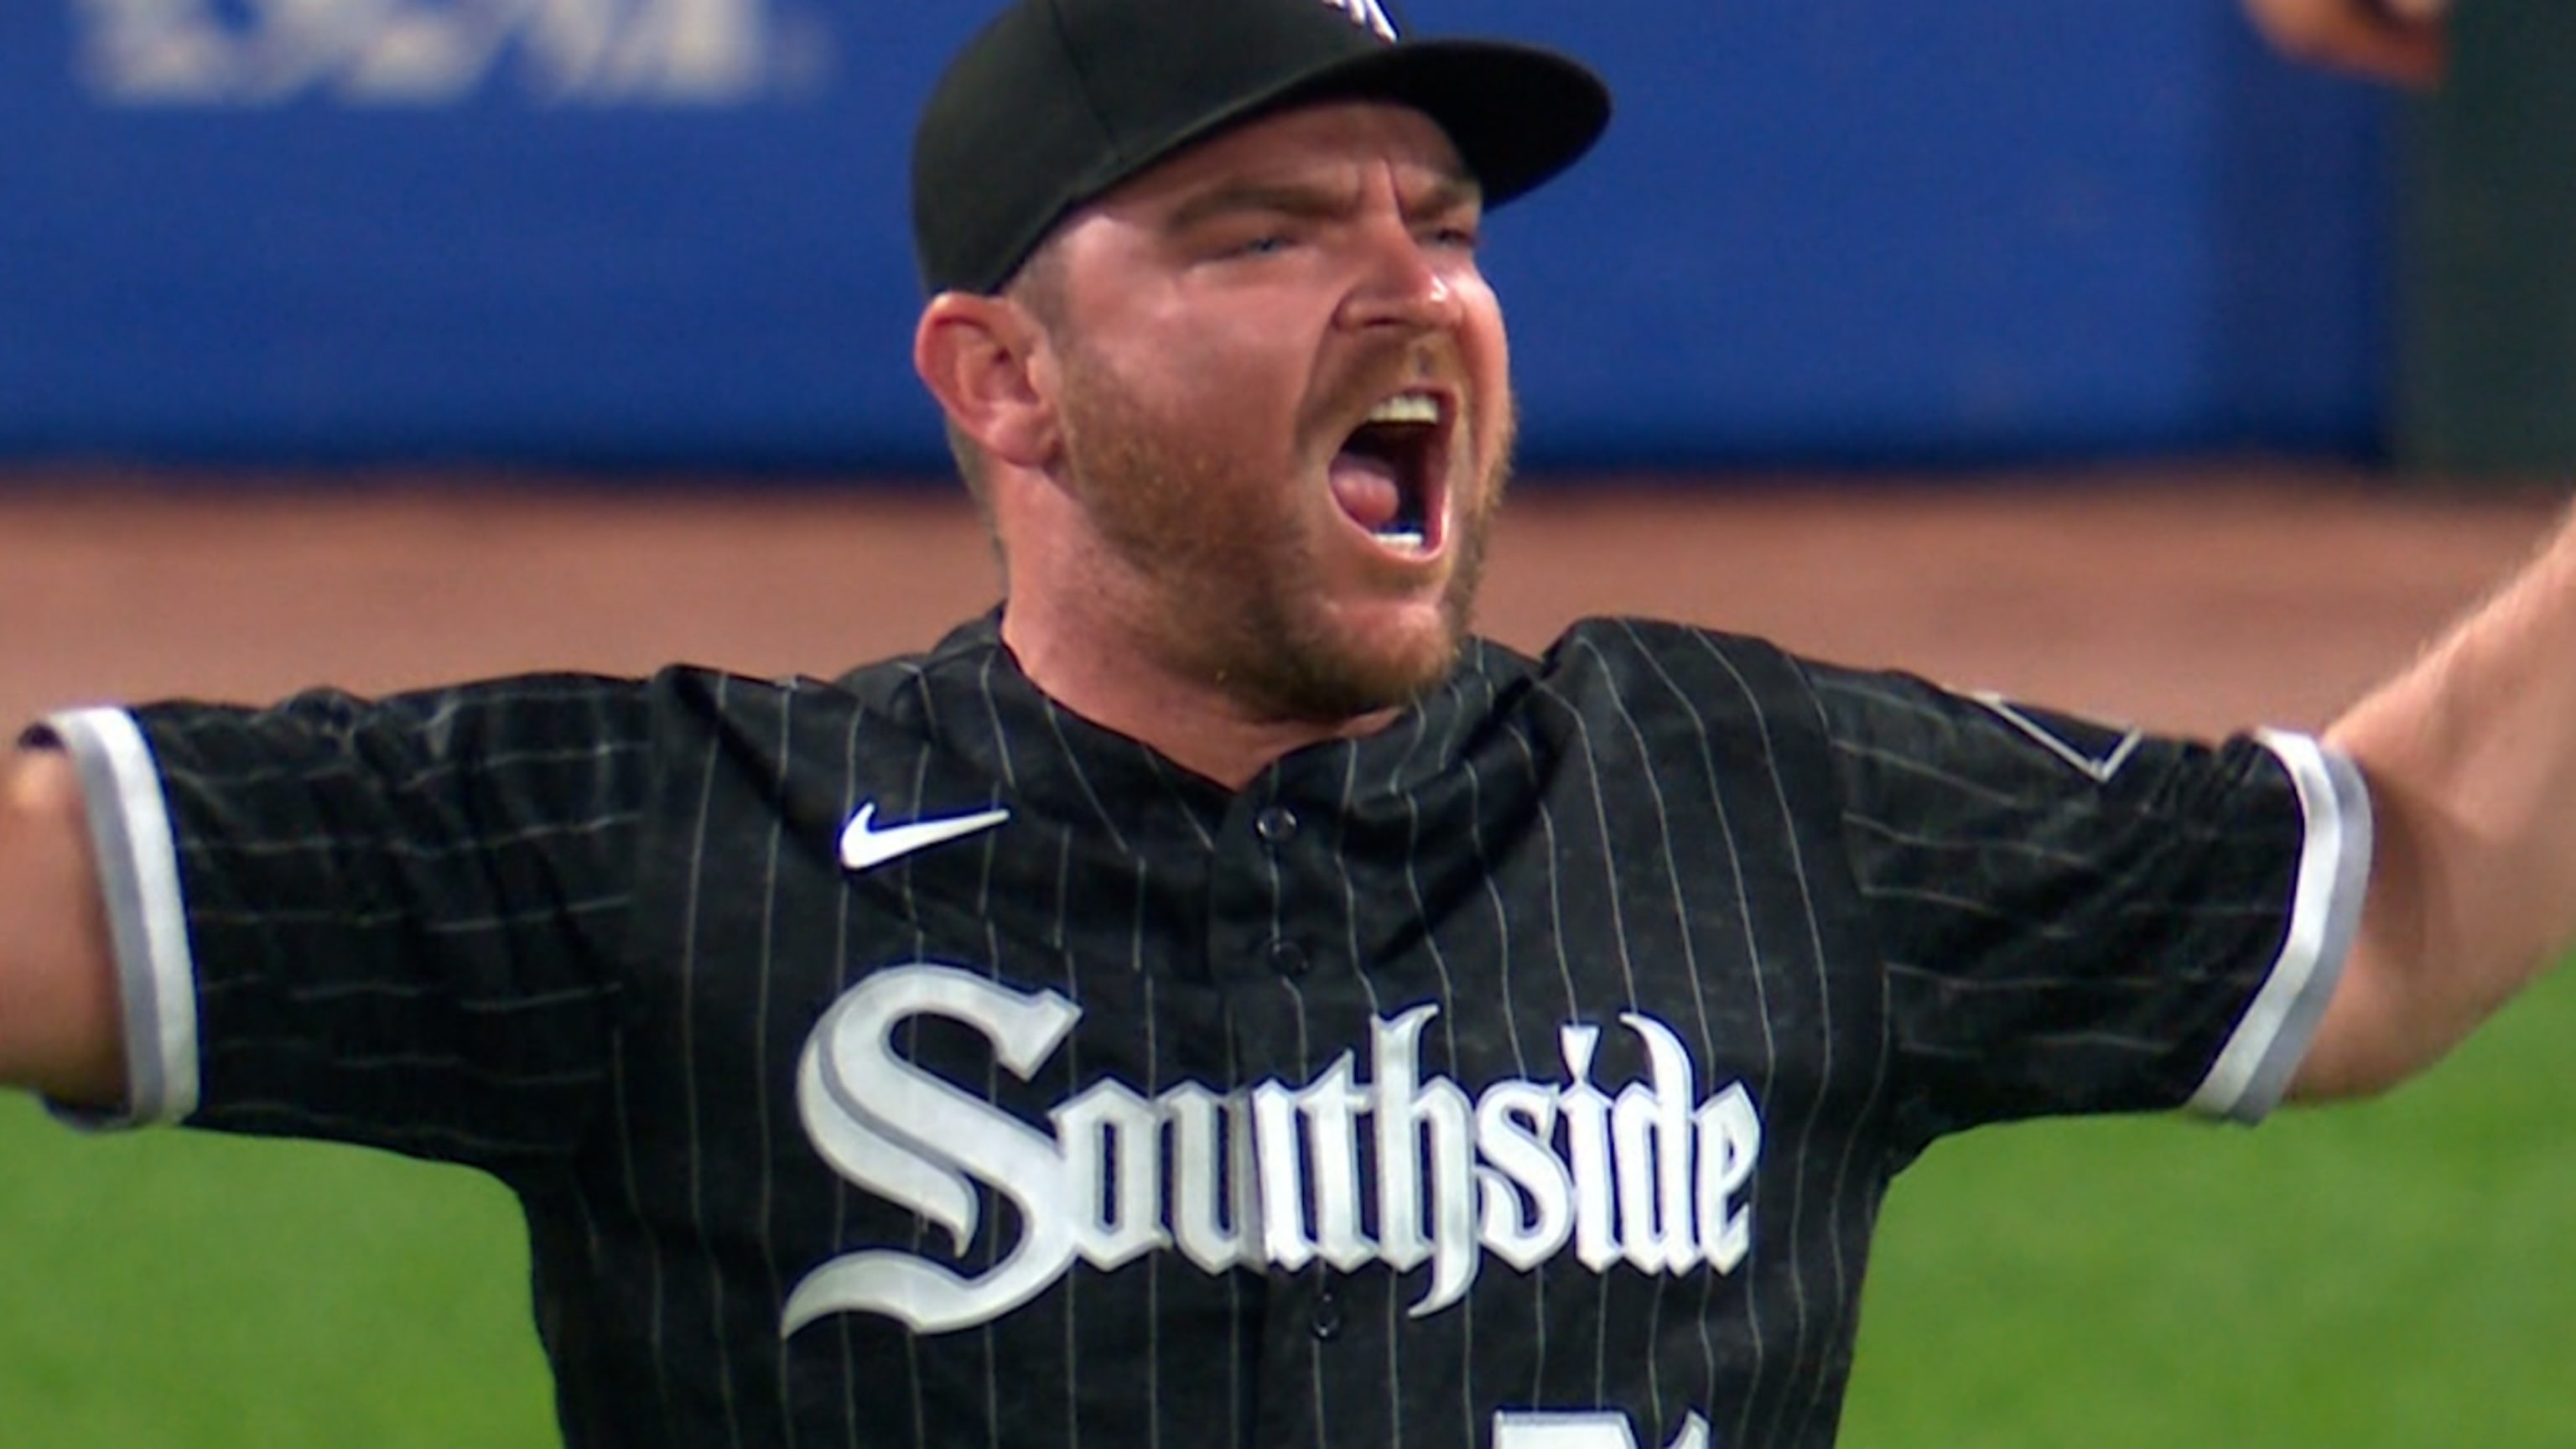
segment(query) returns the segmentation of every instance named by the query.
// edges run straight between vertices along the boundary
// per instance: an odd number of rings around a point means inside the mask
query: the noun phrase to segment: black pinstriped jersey
[[[348,1139],[486,1168],[517,1190],[532,1226],[535,1307],[572,1445],[1442,1446],[1535,1449],[1826,1444],[1833,1436],[1871,1228],[1889,1179],[1937,1135],[2010,1116],[2177,1107],[2252,1118],[2276,1098],[2335,976],[2367,852],[2367,812],[2349,764],[2293,735],[2201,746],[2096,727],[1679,626],[1594,620],[1536,661],[1480,643],[1439,691],[1380,734],[1302,749],[1229,791],[1054,706],[1019,673],[988,618],[921,654],[825,681],[760,682],[678,667],[643,682],[533,676],[368,702],[319,692],[258,712],[182,703],[54,718],[88,785],[128,1007],[137,1114],[230,1130]]]

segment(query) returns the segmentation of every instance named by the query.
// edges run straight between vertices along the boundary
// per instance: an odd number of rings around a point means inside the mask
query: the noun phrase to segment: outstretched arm
[[[2277,49],[2294,58],[2411,86],[2429,86],[2440,78],[2445,58],[2445,39],[2441,18],[2444,0],[2244,0],[2250,18]]]
[[[2576,520],[2564,524],[2536,561],[2412,666],[2335,722],[2327,737],[2357,760],[2371,789],[2374,843],[2369,885],[2352,954],[2291,1092],[2302,1098],[2349,1096],[2380,1090],[2427,1066],[2576,941]]]
[[[25,749],[0,753],[0,1085],[32,1088],[65,1103],[106,1107],[120,1103],[125,1091],[121,1014],[108,931],[76,772],[69,758],[57,750]]]

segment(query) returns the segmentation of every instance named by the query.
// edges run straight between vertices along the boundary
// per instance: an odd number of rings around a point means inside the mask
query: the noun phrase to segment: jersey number
[[[1562,1412],[1558,1411],[1504,1410],[1495,1413],[1489,1449],[1638,1449],[1638,1441],[1626,1414],[1603,1411]],[[1709,1449],[1710,1433],[1706,1420],[1693,1411],[1668,1449]]]

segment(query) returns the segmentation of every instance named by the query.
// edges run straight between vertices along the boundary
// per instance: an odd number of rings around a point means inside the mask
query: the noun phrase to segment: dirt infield
[[[2205,469],[2056,478],[1529,485],[1511,504],[1497,544],[1481,625],[1500,639],[1534,647],[1579,614],[1631,611],[1761,633],[1825,658],[1909,667],[1945,680],[2167,727],[2209,732],[2247,723],[2314,724],[2388,668],[2527,551],[2558,503],[2542,493],[2444,493],[2319,472]],[[95,476],[72,480],[0,479],[0,570],[15,627],[0,669],[0,711],[16,719],[68,702],[175,694],[258,699],[321,681],[369,691],[537,667],[637,671],[680,658],[761,673],[823,673],[926,642],[996,596],[996,572],[974,517],[952,488],[732,487],[634,489],[382,479],[335,492],[285,484],[144,482]]]

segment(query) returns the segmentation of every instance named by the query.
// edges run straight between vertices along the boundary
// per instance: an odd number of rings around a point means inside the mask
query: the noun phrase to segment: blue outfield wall
[[[0,7],[0,462],[87,456],[218,464],[473,460],[618,468],[742,467],[900,473],[942,466],[935,417],[908,371],[914,287],[901,205],[910,120],[938,63],[986,6],[851,0],[37,0]],[[2295,70],[2262,50],[2231,0],[1611,0],[1416,0],[1418,30],[1494,30],[1565,44],[1611,77],[1620,111],[1600,151],[1570,178],[1496,216],[1486,256],[1511,315],[1529,459],[1546,467],[1974,464],[2245,448],[2369,457],[2381,447],[2389,366],[2390,103],[2358,86]]]

